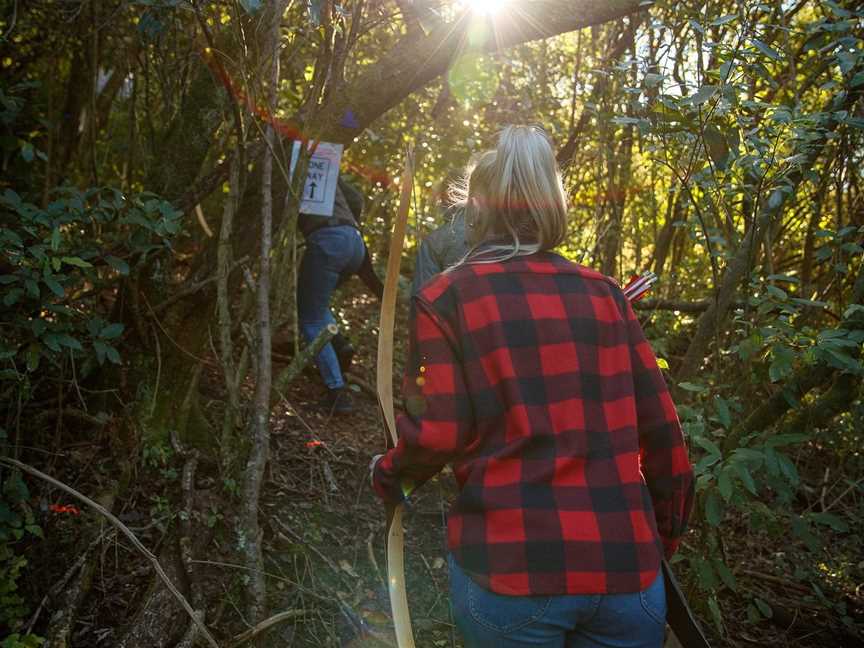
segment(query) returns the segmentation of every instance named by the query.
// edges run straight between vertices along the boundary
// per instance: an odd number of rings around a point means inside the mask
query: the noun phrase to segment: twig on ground
[[[368,536],[366,541],[368,556],[371,564],[381,583],[382,587],[386,589],[387,585],[386,581],[380,570],[377,560],[374,553],[374,549],[372,541],[376,532],[373,530]]]
[[[271,627],[287,620],[303,616],[308,612],[303,609],[297,609],[280,612],[260,622],[255,626],[244,632],[235,636],[232,643],[229,644],[229,648],[236,648],[250,641]]]

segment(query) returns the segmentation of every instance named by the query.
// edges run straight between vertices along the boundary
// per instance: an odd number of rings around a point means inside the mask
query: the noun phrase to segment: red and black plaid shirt
[[[375,490],[388,501],[401,502],[403,489],[417,487],[452,462],[460,492],[448,519],[448,547],[461,567],[483,586],[497,593],[516,595],[623,593],[645,590],[655,579],[663,553],[672,555],[686,526],[693,498],[693,476],[677,415],[654,355],[625,296],[613,280],[550,252],[488,264],[465,264],[428,282],[416,297],[412,308],[411,343],[403,390],[408,412],[398,419],[399,443],[375,466]]]

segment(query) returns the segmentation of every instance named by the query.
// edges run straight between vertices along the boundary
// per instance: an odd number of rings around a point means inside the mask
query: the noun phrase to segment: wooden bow
[[[400,200],[390,242],[379,324],[379,337],[377,353],[377,394],[383,418],[387,447],[394,447],[398,441],[395,420],[393,392],[393,340],[400,265],[413,182],[413,150],[409,148],[401,180]],[[406,593],[404,567],[404,539],[402,523],[403,509],[402,504],[395,506],[387,505],[387,566],[389,595],[398,648],[415,648]]]

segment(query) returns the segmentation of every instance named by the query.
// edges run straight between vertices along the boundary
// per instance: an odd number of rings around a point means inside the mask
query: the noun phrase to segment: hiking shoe
[[[318,405],[329,414],[345,414],[352,413],[354,409],[353,399],[347,389],[343,388],[329,389],[327,394]]]

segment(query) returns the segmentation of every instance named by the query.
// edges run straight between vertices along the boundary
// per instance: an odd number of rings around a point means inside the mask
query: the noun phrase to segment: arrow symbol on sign
[[[309,197],[310,199],[314,199],[314,197],[315,189],[317,185],[314,181],[309,185],[310,187],[310,193]]]

